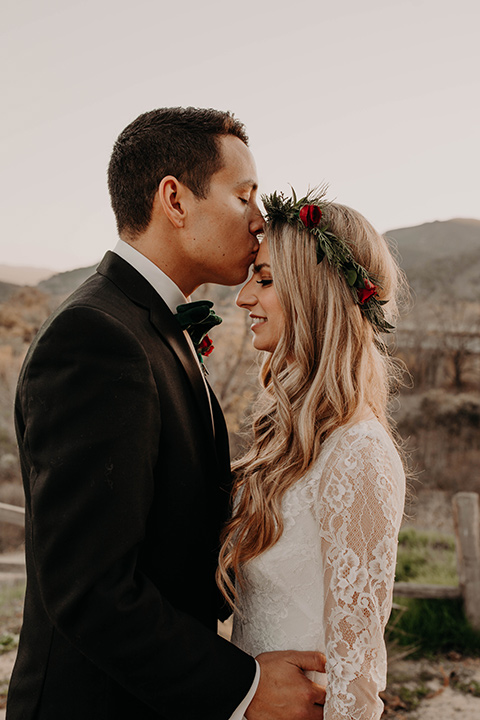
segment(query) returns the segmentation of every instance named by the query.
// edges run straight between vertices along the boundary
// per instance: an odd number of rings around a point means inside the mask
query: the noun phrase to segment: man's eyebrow
[[[246,187],[250,188],[255,191],[258,189],[258,185],[256,181],[252,179],[248,179],[243,181],[242,181],[237,184],[236,188]]]
[[[262,271],[261,270],[265,268],[269,268],[270,270],[270,265],[267,263],[261,263],[263,264],[255,265],[253,267],[253,271],[254,273],[258,273]]]

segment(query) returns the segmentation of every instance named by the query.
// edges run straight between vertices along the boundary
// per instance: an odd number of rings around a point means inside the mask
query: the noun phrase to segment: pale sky
[[[117,239],[106,186],[106,169],[113,143],[121,130],[140,113],[161,106],[190,105],[232,110],[246,125],[258,168],[261,191],[285,190],[292,184],[299,193],[326,180],[330,185],[330,197],[360,210],[380,231],[458,217],[480,218],[480,2],[473,0],[248,0],[236,3],[217,0],[164,2],[160,0],[2,0],[0,15],[0,54],[2,111],[0,115],[0,191],[1,215],[0,263],[38,266],[62,270],[95,264]]]

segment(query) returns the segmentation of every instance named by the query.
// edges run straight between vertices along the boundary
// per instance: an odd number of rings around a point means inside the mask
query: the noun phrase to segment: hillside
[[[437,301],[445,298],[445,289],[458,300],[480,301],[480,220],[470,219],[453,219],[448,221],[438,221],[417,226],[388,231],[386,235],[393,240],[398,249],[400,262],[418,299],[426,298]],[[95,271],[95,265],[67,272],[57,274],[50,278],[39,283],[38,288],[58,296],[65,296],[71,292]],[[234,290],[216,288],[215,295],[234,297]]]
[[[447,296],[460,300],[480,302],[480,220],[454,219],[449,221],[427,223],[419,226],[391,230],[385,234],[397,244],[401,264],[418,299],[427,298],[440,301]]]
[[[444,300],[447,287],[449,296],[461,300],[480,302],[480,220],[456,218],[448,221],[438,221],[411,227],[390,230],[386,234],[394,243],[398,250],[400,263],[405,272],[418,300],[427,299],[435,302]],[[56,274],[39,282],[37,286],[42,291],[61,298],[69,294],[95,271],[95,266],[91,266]],[[4,301],[19,285],[0,281],[0,302]],[[233,299],[236,290],[215,288],[214,295]],[[17,276],[23,278],[19,284],[26,286],[28,274],[24,273]],[[16,270],[30,272],[31,268],[16,268]],[[0,279],[2,269],[0,264]]]
[[[0,303],[5,302],[15,292],[20,289],[19,285],[7,282],[0,281]]]
[[[41,281],[54,275],[55,271],[50,269],[44,268],[24,266],[17,266],[2,264],[0,264],[0,281],[20,285],[29,285],[33,286]]]
[[[58,296],[65,296],[69,294],[87,279],[91,275],[95,272],[96,266],[90,266],[56,274],[52,277],[39,283],[38,288],[43,291]]]
[[[425,487],[438,487],[446,491],[459,489],[477,491],[479,487],[478,421],[480,364],[480,221],[456,219],[394,230],[387,233],[394,240],[415,294],[415,307],[399,324],[394,350],[399,358],[406,363],[413,380],[402,394],[396,415],[402,437],[410,438],[407,453],[413,448],[414,463]],[[248,435],[242,432],[243,421],[258,391],[258,363],[261,358],[253,349],[249,315],[234,305],[238,288],[208,284],[199,288],[195,298],[205,297],[214,301],[217,312],[225,321],[210,333],[216,350],[208,360],[209,380],[224,410],[230,432],[232,457],[237,457],[248,441]],[[15,457],[15,444],[12,415],[14,389],[22,359],[35,333],[55,306],[96,270],[91,266],[57,274],[33,288],[0,281],[0,460],[3,455]],[[3,481],[18,480],[19,470],[17,465],[8,476],[0,470],[0,491]],[[4,495],[3,501],[16,503],[18,498]]]

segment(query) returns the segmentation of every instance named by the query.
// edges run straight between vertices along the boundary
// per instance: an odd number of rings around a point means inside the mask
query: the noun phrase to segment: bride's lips
[[[251,330],[253,330],[260,326],[262,324],[266,322],[267,322],[267,317],[257,316],[253,314],[249,314],[250,319],[251,318],[252,322],[251,326]]]

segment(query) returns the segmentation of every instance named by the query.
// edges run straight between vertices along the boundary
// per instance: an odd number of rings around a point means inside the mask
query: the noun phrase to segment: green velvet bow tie
[[[198,352],[205,337],[211,328],[222,323],[222,319],[213,310],[213,304],[211,301],[203,300],[179,305],[176,309],[177,310],[176,317],[182,329],[187,330]]]

